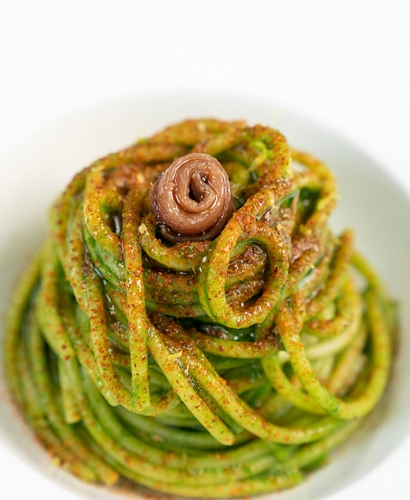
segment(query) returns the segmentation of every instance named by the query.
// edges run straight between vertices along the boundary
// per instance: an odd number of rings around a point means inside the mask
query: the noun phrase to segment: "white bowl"
[[[207,116],[228,119],[245,119],[252,123],[268,124],[282,131],[293,146],[310,151],[324,160],[336,174],[342,199],[331,221],[336,230],[352,226],[356,230],[358,248],[366,255],[387,283],[391,293],[400,301],[401,329],[400,347],[388,393],[369,425],[334,453],[327,465],[310,476],[300,487],[279,494],[281,500],[317,500],[325,498],[357,481],[383,461],[397,446],[410,427],[410,384],[406,383],[410,375],[410,331],[410,226],[407,222],[410,212],[410,202],[401,189],[380,166],[344,140],[313,122],[280,109],[273,105],[225,95],[169,94],[162,93],[138,96],[109,102],[79,111],[40,131],[1,161],[0,211],[3,215],[0,248],[0,269],[1,275],[0,314],[3,318],[17,278],[46,233],[47,210],[54,197],[60,193],[74,174],[97,158],[131,144],[135,139],[149,135],[169,124],[183,119]],[[82,483],[64,471],[50,465],[49,457],[33,439],[26,439],[32,433],[18,417],[12,403],[0,404],[0,438],[46,477],[85,498],[118,500],[124,498],[122,492]],[[0,373],[0,394],[6,394],[4,374]],[[274,499],[278,494],[270,494],[259,498]],[[136,493],[134,498],[142,498],[142,494]]]

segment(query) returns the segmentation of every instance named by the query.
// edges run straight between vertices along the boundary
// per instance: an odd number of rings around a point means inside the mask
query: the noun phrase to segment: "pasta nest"
[[[350,229],[336,237],[327,223],[338,197],[335,179],[327,166],[310,154],[291,149],[282,133],[267,126],[208,119],[181,122],[114,154],[101,159],[77,174],[51,208],[49,238],[23,277],[10,309],[6,337],[6,369],[11,389],[27,420],[58,463],[84,480],[115,484],[120,477],[150,488],[180,496],[203,497],[242,496],[287,488],[299,483],[307,470],[317,467],[328,452],[345,440],[374,408],[384,392],[389,377],[396,310],[378,276],[355,250]],[[235,210],[220,233],[210,240],[169,243],[160,233],[150,205],[151,186],[175,159],[193,152],[211,155],[221,163],[229,178]]]

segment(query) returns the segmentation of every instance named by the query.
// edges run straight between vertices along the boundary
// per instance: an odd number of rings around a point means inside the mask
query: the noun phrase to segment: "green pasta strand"
[[[27,421],[56,463],[86,482],[102,482],[113,489],[121,476],[152,490],[181,497],[210,498],[242,497],[290,488],[300,483],[334,449],[350,437],[381,400],[388,384],[397,329],[396,306],[377,274],[355,248],[352,230],[335,236],[327,222],[338,200],[336,181],[327,166],[311,154],[291,149],[282,133],[270,127],[214,119],[186,120],[99,160],[78,173],[50,209],[50,236],[20,280],[8,312],[5,339],[5,367],[10,390]],[[219,233],[207,241],[184,235],[181,241],[169,241],[151,207],[151,187],[175,160],[190,153],[215,156],[229,177],[235,210]],[[199,191],[191,183],[189,196],[195,201]]]

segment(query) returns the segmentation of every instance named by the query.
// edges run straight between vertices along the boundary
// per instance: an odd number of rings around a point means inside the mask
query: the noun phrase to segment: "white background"
[[[410,69],[410,4],[409,0],[279,1],[248,0],[226,1],[204,0],[200,2],[179,0],[167,1],[44,1],[0,1],[0,157],[36,130],[67,113],[104,100],[152,90],[224,91],[234,95],[270,100],[279,106],[313,118],[348,139],[392,172],[410,194]],[[333,496],[332,500],[386,499],[407,500],[410,496],[410,439],[403,435],[403,443],[393,456],[357,484]],[[75,495],[46,480],[18,459],[0,441],[0,497],[13,500],[41,494],[42,500],[75,500]],[[0,164],[1,175],[8,165]]]

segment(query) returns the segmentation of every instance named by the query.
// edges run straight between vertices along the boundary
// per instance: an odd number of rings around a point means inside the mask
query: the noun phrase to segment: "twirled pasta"
[[[348,437],[380,400],[390,373],[395,320],[394,305],[376,274],[355,250],[350,230],[335,238],[327,221],[337,201],[336,183],[329,169],[312,155],[290,150],[285,138],[277,131],[265,126],[205,119],[185,121],[100,160],[77,174],[51,210],[51,235],[21,281],[9,311],[5,341],[5,364],[10,387],[26,418],[46,447],[65,467],[85,481],[100,481],[112,486],[122,476],[150,488],[180,496],[208,497],[243,496],[292,487],[303,479],[304,471],[318,465],[326,454]],[[187,235],[175,243],[163,239],[151,208],[151,187],[174,160],[191,154],[215,156],[228,175],[236,209],[220,234],[212,234],[209,239],[194,241]],[[365,285],[358,287],[356,274]]]

